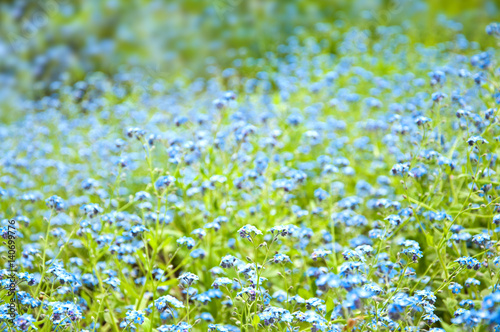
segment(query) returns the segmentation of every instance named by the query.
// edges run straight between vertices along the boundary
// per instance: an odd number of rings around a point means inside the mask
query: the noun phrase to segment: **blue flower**
[[[487,141],[483,138],[480,136],[471,136],[467,141],[467,143],[471,146],[479,144],[477,143],[488,144],[488,141]]]
[[[194,283],[199,280],[199,277],[193,273],[187,272],[178,277],[178,279],[180,282],[182,286],[187,287],[191,286]]]
[[[484,245],[486,241],[489,241],[490,239],[490,235],[487,233],[482,233],[473,236],[472,241],[473,242],[480,245]]]
[[[481,269],[481,263],[476,259],[472,257],[467,257],[463,256],[454,261],[457,262],[462,266],[466,267],[467,269],[471,269],[478,270],[480,267]]]
[[[273,262],[277,264],[284,263],[291,263],[291,262],[290,258],[286,255],[284,254],[278,253],[274,255],[274,257],[270,260]]]
[[[186,246],[187,248],[187,249],[191,250],[196,244],[195,240],[190,237],[182,236],[184,237],[179,238],[177,241],[178,246]]]
[[[162,312],[170,308],[184,308],[184,304],[180,301],[178,300],[174,297],[170,295],[166,295],[161,297],[154,301],[154,305],[155,305],[158,311]]]
[[[176,180],[176,178],[170,175],[166,175],[168,176],[163,176],[157,179],[155,183],[155,186],[158,191],[161,191],[171,186]]]
[[[479,286],[480,285],[480,281],[474,278],[468,278],[465,282],[465,287],[469,287],[473,285],[475,286]]]
[[[66,207],[64,200],[58,196],[54,195],[46,199],[46,204],[48,207],[57,211],[63,211]]]
[[[26,314],[19,315],[15,318],[14,323],[14,324],[19,330],[23,331],[27,331],[31,328],[34,330],[38,330],[34,323],[36,322],[36,319],[30,314],[24,313]]]
[[[453,294],[459,294],[463,288],[464,287],[455,282],[451,282],[448,288],[448,289],[452,291]]]
[[[254,226],[247,224],[238,230],[238,234],[239,234],[241,238],[247,239],[250,241],[252,241],[253,236],[262,234],[263,233]]]
[[[129,310],[126,314],[126,318],[125,318],[127,322],[134,322],[132,323],[137,324],[142,325],[143,324],[145,320],[145,316],[144,312],[140,311],[133,310]]]
[[[328,198],[329,197],[329,193],[321,188],[319,188],[314,191],[314,196],[320,201],[322,201]]]
[[[311,255],[311,257],[313,260],[317,260],[317,258],[324,258],[331,254],[332,252],[329,250],[319,249],[315,249]]]

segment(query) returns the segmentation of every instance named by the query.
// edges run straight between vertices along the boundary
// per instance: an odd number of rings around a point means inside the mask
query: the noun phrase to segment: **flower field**
[[[258,58],[237,50],[228,67],[207,60],[205,77],[185,73],[166,80],[143,68],[119,69],[115,73],[89,72],[74,82],[69,74],[46,79],[43,96],[24,98],[14,119],[0,124],[0,186],[1,252],[0,330],[5,331],[128,331],[132,332],[201,331],[313,331],[430,331],[500,331],[500,126],[500,67],[497,49],[470,40],[454,29],[453,21],[444,21],[449,40],[431,45],[412,42],[404,26],[380,26],[372,31],[324,23],[305,33],[299,29]],[[489,46],[500,42],[500,23],[479,23]]]

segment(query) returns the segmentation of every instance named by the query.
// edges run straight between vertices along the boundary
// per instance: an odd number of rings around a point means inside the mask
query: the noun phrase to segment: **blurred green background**
[[[23,98],[39,98],[49,93],[49,83],[58,80],[69,83],[81,80],[91,71],[100,71],[107,74],[138,68],[157,78],[171,82],[180,77],[188,78],[211,75],[205,69],[209,62],[224,68],[230,66],[235,58],[259,58],[269,51],[273,51],[291,35],[299,34],[300,38],[312,38],[328,41],[331,33],[339,33],[354,27],[373,30],[380,26],[401,25],[413,43],[423,43],[429,45],[448,40],[458,31],[472,41],[481,41],[483,45],[494,46],[491,38],[487,39],[484,31],[486,24],[499,18],[500,1],[466,0],[444,1],[377,0],[355,0],[351,1],[329,0],[276,0],[272,1],[254,0],[176,0],[172,1],[116,0],[57,0],[23,1],[1,1],[0,76],[0,96],[3,119],[6,107],[15,108]]]

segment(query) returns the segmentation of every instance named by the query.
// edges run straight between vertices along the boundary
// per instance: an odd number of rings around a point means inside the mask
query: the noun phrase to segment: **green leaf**
[[[445,298],[444,301],[445,305],[450,313],[454,313],[456,307],[458,302],[457,301],[455,298]]]
[[[304,288],[300,288],[298,291],[298,293],[302,298],[307,299],[311,296],[310,295],[309,292],[305,289]]]
[[[441,324],[443,329],[447,332],[455,332],[457,331],[456,327],[452,326],[454,325],[449,325],[442,321],[440,322]]]
[[[150,297],[149,297],[145,295],[141,298],[143,299],[137,299],[137,301],[140,301],[139,308],[139,310],[142,310],[146,308],[149,300],[150,300]]]
[[[128,293],[126,294],[129,298],[131,297],[135,298],[138,297],[138,294],[132,285],[127,282],[123,282],[122,280],[121,287]]]
[[[326,310],[328,311],[333,310],[335,305],[333,299],[330,297],[329,296],[326,302]]]
[[[112,321],[111,316],[109,312],[105,312],[104,315],[104,320],[107,324],[105,325],[111,327],[112,325]]]
[[[258,314],[255,314],[253,317],[252,322],[255,327],[260,321],[260,319],[258,315]]]
[[[146,239],[151,246],[154,251],[157,247],[157,242],[155,237],[153,233],[152,232],[148,232],[150,233],[146,236]]]
[[[331,320],[331,316],[333,312],[334,306],[335,306],[332,298],[330,297],[329,296],[326,302],[326,311],[327,313],[325,318],[329,321]]]
[[[145,317],[145,320],[143,324],[142,325],[144,331],[149,331],[151,327],[151,320],[150,322],[149,318]]]
[[[329,321],[331,320],[331,317],[333,313],[333,310],[329,310],[331,311],[327,311],[325,318]]]
[[[430,247],[434,247],[434,243],[433,236],[431,235],[426,232],[424,232],[424,233],[426,240],[428,246]]]

